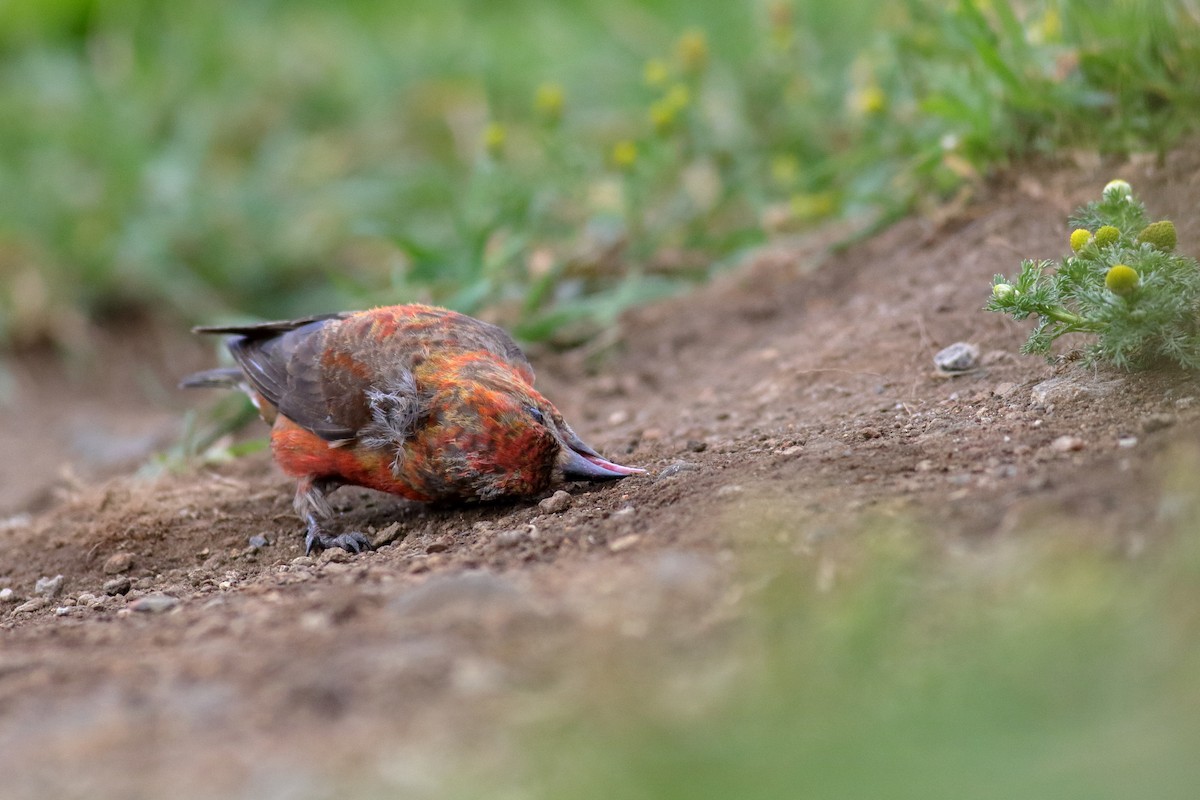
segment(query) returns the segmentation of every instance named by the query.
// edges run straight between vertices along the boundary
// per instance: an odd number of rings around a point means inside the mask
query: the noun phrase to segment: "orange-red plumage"
[[[323,492],[342,484],[359,485],[421,501],[488,499],[536,495],[558,477],[598,480],[619,478],[638,471],[606,461],[577,437],[552,404],[533,388],[534,371],[510,337],[497,327],[448,310],[420,305],[405,305],[289,321],[246,326],[196,329],[201,332],[233,334],[228,346],[240,368],[203,372],[184,381],[186,386],[240,386],[249,392],[272,427],[273,454],[283,470],[298,479],[296,508],[308,526],[308,548],[336,546],[357,551],[368,545],[362,534],[326,535],[317,520],[330,514]]]

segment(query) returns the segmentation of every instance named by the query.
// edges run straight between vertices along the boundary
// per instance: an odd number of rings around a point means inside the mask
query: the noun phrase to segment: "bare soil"
[[[290,503],[292,487],[263,454],[152,478],[121,474],[176,434],[182,410],[210,398],[172,393],[173,378],[212,359],[212,349],[181,336],[154,337],[123,331],[98,333],[96,366],[77,368],[27,356],[9,365],[17,385],[0,439],[5,455],[0,533],[0,624],[0,768],[6,797],[339,797],[347,785],[385,786],[405,796],[438,796],[443,772],[464,758],[505,758],[506,732],[520,714],[585,689],[613,642],[657,637],[695,648],[720,621],[735,617],[745,572],[735,568],[754,540],[730,532],[740,518],[767,509],[794,516],[797,541],[849,531],[862,513],[906,514],[922,522],[931,541],[962,548],[1022,534],[1023,521],[1053,509],[1076,516],[1085,545],[1120,554],[1152,546],[1159,458],[1174,440],[1195,439],[1200,411],[1200,380],[1184,373],[1121,374],[1085,366],[1066,353],[1054,364],[1017,354],[1028,327],[982,311],[993,273],[1014,273],[1021,256],[1056,258],[1067,249],[1067,215],[1117,174],[1129,180],[1156,216],[1176,220],[1184,252],[1197,252],[1186,232],[1200,230],[1200,150],[1190,149],[1156,161],[1028,166],[988,185],[970,202],[898,224],[856,245],[832,250],[828,232],[770,247],[733,273],[694,293],[627,314],[616,347],[563,354],[532,353],[542,389],[588,441],[616,460],[649,468],[650,474],[599,487],[569,486],[569,508],[549,512],[536,503],[434,510],[364,491],[344,489],[332,496],[346,523],[374,535],[379,550],[355,557],[336,550],[308,559]],[[958,340],[979,346],[979,367],[951,378],[934,370],[933,354]],[[39,578],[64,577],[53,598],[34,591]]]

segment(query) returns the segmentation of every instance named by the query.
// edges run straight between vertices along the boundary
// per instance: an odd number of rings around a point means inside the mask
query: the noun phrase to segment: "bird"
[[[238,389],[247,393],[271,431],[270,441],[275,463],[297,481],[293,507],[305,526],[305,554],[336,547],[356,554],[372,547],[362,532],[331,533],[326,524],[334,516],[326,494],[343,485],[359,486],[427,503],[486,501],[537,496],[558,480],[611,481],[646,471],[609,461],[579,438],[554,405],[534,388],[535,373],[524,353],[508,333],[495,325],[452,310],[421,304],[404,304],[245,325],[196,327],[194,333],[227,336],[226,345],[236,365],[194,373],[181,380],[181,387]]]

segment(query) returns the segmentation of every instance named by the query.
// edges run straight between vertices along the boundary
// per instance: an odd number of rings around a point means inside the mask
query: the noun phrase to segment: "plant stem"
[[[1050,307],[1039,311],[1043,316],[1081,330],[1091,330],[1094,326],[1090,321],[1061,307]]]

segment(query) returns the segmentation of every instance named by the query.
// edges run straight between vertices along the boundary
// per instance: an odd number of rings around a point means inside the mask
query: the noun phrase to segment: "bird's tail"
[[[182,379],[179,384],[180,388],[215,388],[232,389],[246,391],[248,387],[242,371],[234,366],[207,370],[191,374]]]
[[[180,381],[179,387],[184,389],[195,388],[214,388],[238,390],[246,394],[265,422],[274,424],[277,412],[274,407],[250,385],[241,369],[234,367],[222,367],[198,372],[187,376]]]

